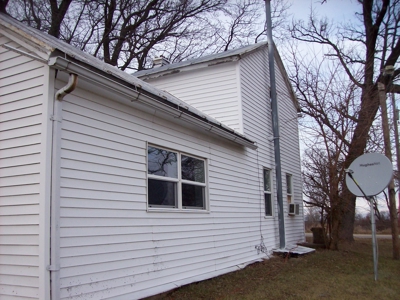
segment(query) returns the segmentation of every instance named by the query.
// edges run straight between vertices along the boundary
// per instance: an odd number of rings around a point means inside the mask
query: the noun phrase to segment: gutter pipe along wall
[[[274,59],[274,45],[272,35],[271,8],[270,0],[265,0],[266,10],[267,29],[269,61],[270,83],[270,92],[272,112],[272,116],[274,143],[275,164],[275,168],[277,188],[278,216],[279,230],[280,248],[283,249],[285,248],[285,237],[284,214],[283,206],[282,185],[281,163],[280,152],[280,137],[279,130],[278,107],[276,89]]]
[[[67,84],[55,93],[54,98],[53,114],[51,118],[53,122],[52,153],[51,182],[51,234],[50,241],[51,245],[50,254],[50,264],[47,268],[51,273],[51,299],[60,299],[60,220],[60,171],[61,153],[62,101],[65,96],[73,91],[76,87],[78,78],[76,74],[69,74],[69,80]]]

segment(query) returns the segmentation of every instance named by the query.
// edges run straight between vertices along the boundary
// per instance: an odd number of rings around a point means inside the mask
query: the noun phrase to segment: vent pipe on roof
[[[161,57],[157,57],[153,59],[153,68],[162,67],[162,66],[170,64],[169,60],[164,57],[165,56],[159,56]]]
[[[270,91],[272,114],[272,120],[274,140],[275,165],[277,188],[278,216],[279,233],[280,243],[280,249],[285,249],[285,238],[284,215],[283,203],[282,188],[281,162],[280,155],[280,138],[279,131],[278,108],[276,89],[274,59],[274,45],[272,35],[271,8],[270,0],[265,0],[266,10],[267,32],[269,59],[270,87]]]

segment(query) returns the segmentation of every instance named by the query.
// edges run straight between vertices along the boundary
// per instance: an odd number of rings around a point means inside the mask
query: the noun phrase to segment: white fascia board
[[[71,73],[74,73],[98,85],[108,88],[125,97],[132,102],[139,101],[149,106],[165,112],[177,118],[180,118],[205,130],[241,145],[254,149],[258,148],[254,142],[232,129],[209,117],[204,115],[199,111],[193,108],[188,105],[173,99],[167,94],[151,86],[147,87],[145,83],[141,86],[138,86],[133,83],[126,82],[129,86],[123,84],[98,73],[83,66],[78,63],[74,62],[59,56],[50,57],[48,64],[52,67]]]
[[[16,38],[18,40],[15,42],[33,53],[40,59],[38,60],[43,60],[47,61],[49,56],[54,49],[46,43],[35,37],[6,21],[0,18],[0,30],[2,30],[2,34],[14,42]]]

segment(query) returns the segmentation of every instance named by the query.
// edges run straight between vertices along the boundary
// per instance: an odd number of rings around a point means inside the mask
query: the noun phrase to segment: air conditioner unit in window
[[[299,204],[289,203],[289,210],[288,214],[292,216],[299,215],[300,207],[300,205]]]

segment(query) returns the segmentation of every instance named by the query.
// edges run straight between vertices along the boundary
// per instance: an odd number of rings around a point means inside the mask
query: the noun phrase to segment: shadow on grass
[[[371,241],[366,240],[357,240],[353,243],[342,245],[341,250],[333,251],[318,249],[316,253],[296,258],[284,259],[280,257],[273,257],[262,262],[253,264],[242,270],[234,272],[208,280],[184,286],[168,293],[152,298],[157,299],[179,300],[184,299],[277,299],[399,299],[400,291],[400,261],[395,261],[391,259],[392,249],[390,240],[379,240],[379,252],[378,281],[374,282],[372,251]]]

